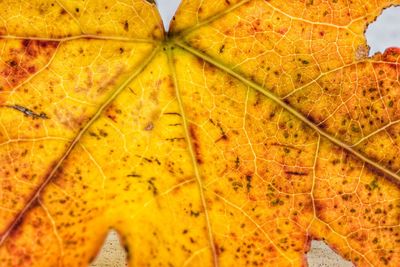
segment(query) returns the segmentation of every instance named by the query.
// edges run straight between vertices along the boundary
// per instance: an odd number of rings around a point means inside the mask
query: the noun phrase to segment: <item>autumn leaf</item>
[[[400,3],[396,0],[375,1],[183,0],[166,35],[154,1],[136,0],[42,0],[26,1],[4,0],[0,9],[0,178],[0,266],[86,266],[95,258],[110,228],[120,233],[130,266],[305,266],[311,240],[323,240],[342,256],[359,266],[400,266],[400,123],[400,49],[392,48],[370,58],[364,34],[366,27],[387,7]]]

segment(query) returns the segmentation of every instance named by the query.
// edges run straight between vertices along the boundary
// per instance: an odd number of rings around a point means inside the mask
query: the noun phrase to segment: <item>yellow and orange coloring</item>
[[[3,0],[0,10],[0,266],[87,266],[95,257],[110,228],[117,229],[126,250],[129,266],[306,266],[311,239],[323,240],[341,255],[358,266],[400,266],[400,108],[400,50],[396,47],[370,57],[363,31],[384,9],[400,2],[396,0],[369,1],[321,0],[284,1],[275,0],[183,0],[167,35],[153,1],[137,0],[35,0],[29,1]]]

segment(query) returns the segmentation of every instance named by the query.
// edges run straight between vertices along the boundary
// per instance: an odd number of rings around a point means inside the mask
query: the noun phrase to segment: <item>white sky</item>
[[[368,43],[371,47],[370,55],[378,51],[383,52],[386,48],[395,46],[400,47],[400,7],[393,7],[385,10],[382,14],[377,20],[376,22],[371,24],[368,28],[366,34],[367,39]]]
[[[169,26],[169,22],[171,21],[174,14],[179,5],[180,1],[181,0],[156,0],[158,7],[159,10],[165,26],[166,30],[168,30]]]

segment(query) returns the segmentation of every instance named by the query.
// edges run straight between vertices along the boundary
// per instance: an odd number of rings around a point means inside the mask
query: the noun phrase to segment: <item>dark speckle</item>
[[[129,30],[129,22],[126,20],[125,20],[124,25],[124,29],[127,33]]]
[[[158,190],[154,183],[155,180],[157,180],[153,177],[151,178],[147,181],[148,183],[148,189],[152,191],[152,192],[155,197],[158,193]]]
[[[252,187],[252,183],[251,185],[252,181],[252,177],[251,175],[247,175],[246,177],[247,185],[246,183],[247,192],[251,192],[250,191]]]
[[[200,214],[200,212],[199,211],[195,211],[191,210],[190,215],[194,217],[198,217]]]
[[[222,54],[224,51],[225,47],[224,43],[220,48],[219,50],[219,54],[220,52]]]
[[[289,175],[304,176],[308,175],[309,174],[304,172],[290,171],[285,171],[285,173]]]

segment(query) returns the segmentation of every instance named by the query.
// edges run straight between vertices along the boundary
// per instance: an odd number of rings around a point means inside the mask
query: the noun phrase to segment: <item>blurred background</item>
[[[386,48],[395,46],[400,47],[400,7],[392,7],[383,11],[382,15],[378,17],[374,23],[370,24],[366,32],[366,38],[371,49],[370,56],[377,52],[384,52]],[[90,267],[122,267],[126,266],[125,259],[125,254],[124,250],[120,244],[117,232],[111,231],[100,253],[94,262]],[[344,260],[321,241],[312,241],[312,246],[311,250],[307,255],[308,262],[310,267],[347,267],[354,266],[349,262]],[[181,0],[156,0],[166,30],[168,30],[169,24]]]

